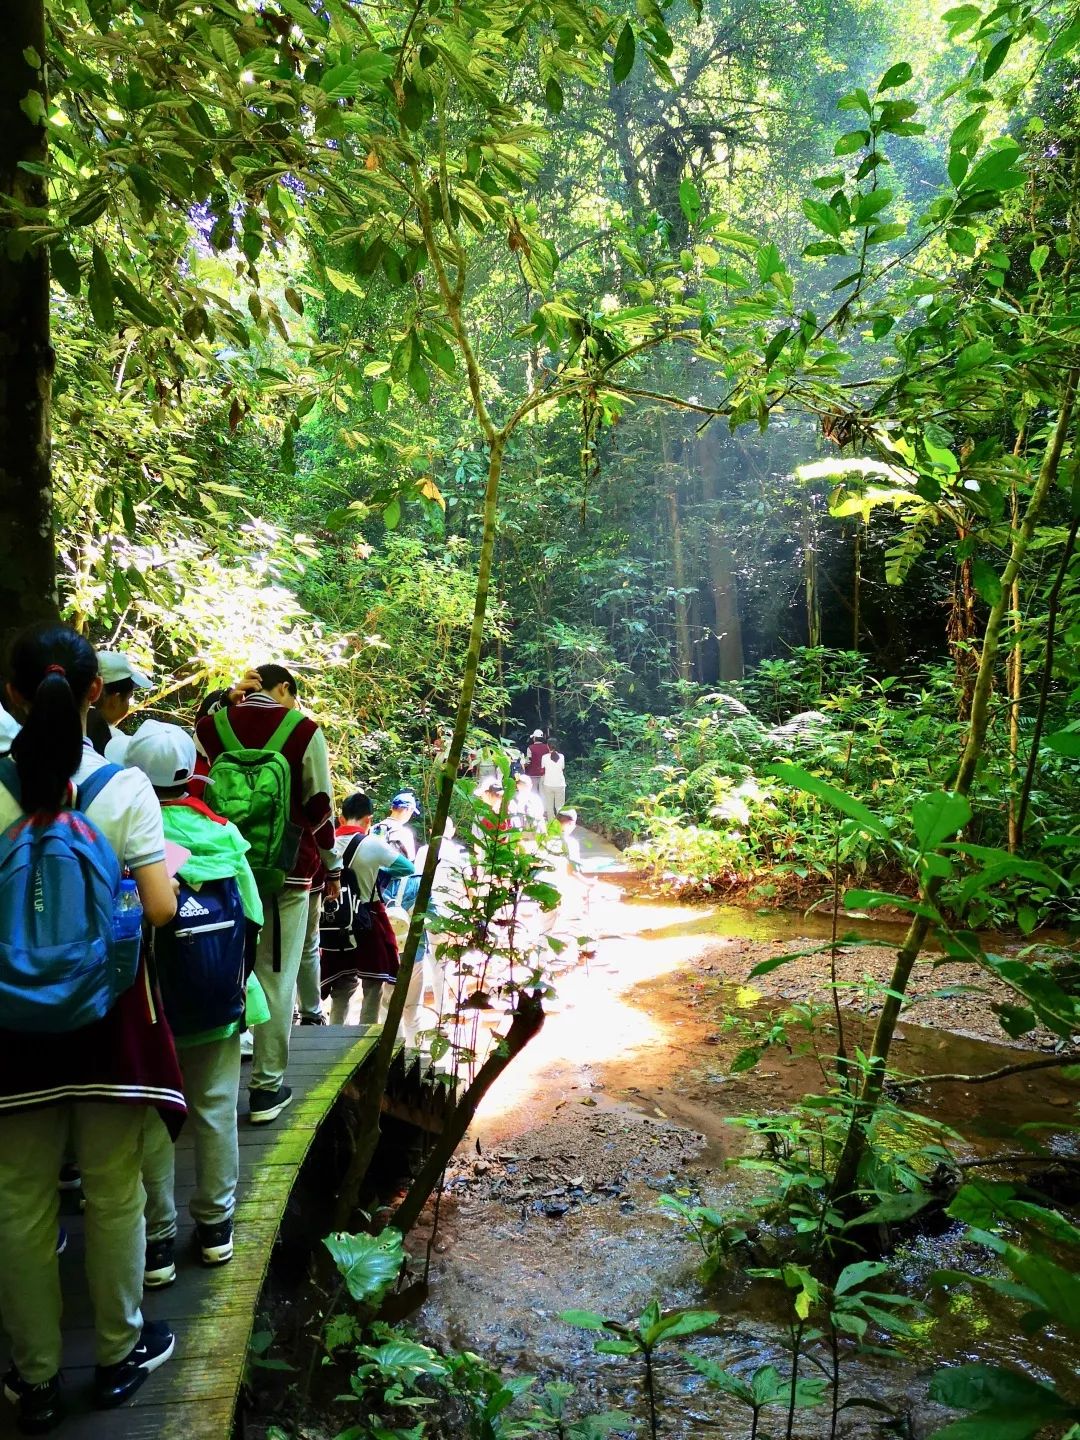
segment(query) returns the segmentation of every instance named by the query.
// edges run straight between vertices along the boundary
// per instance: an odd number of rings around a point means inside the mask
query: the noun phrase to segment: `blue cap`
[[[414,792],[410,790],[404,790],[397,793],[390,802],[391,808],[411,807],[418,812],[419,810],[419,802]]]

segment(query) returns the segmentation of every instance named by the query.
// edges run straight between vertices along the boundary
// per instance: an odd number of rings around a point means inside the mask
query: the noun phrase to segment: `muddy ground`
[[[629,1362],[594,1356],[590,1337],[557,1319],[566,1309],[587,1308],[624,1319],[652,1300],[719,1310],[722,1333],[705,1347],[742,1371],[767,1362],[786,1368],[771,1295],[742,1281],[704,1286],[697,1275],[700,1253],[659,1203],[662,1195],[723,1206],[748,1200],[753,1179],[729,1164],[752,1144],[734,1116],[789,1111],[794,1100],[825,1085],[823,1063],[836,1047],[834,1022],[826,1015],[811,1037],[797,1028],[752,1071],[733,1074],[733,1060],[754,1038],[754,1026],[793,1002],[821,997],[827,958],[809,955],[750,983],[747,974],[761,959],[815,945],[814,926],[772,915],[792,933],[773,939],[715,934],[735,923],[723,912],[618,900],[591,918],[601,935],[594,961],[560,981],[558,1007],[533,1045],[497,1086],[450,1169],[437,1235],[421,1228],[409,1242],[418,1259],[431,1243],[431,1298],[417,1319],[421,1335],[442,1346],[471,1348],[503,1367],[577,1383],[582,1405],[638,1407],[639,1389]],[[928,963],[918,973],[919,1004],[907,1011],[898,1036],[897,1064],[910,1074],[980,1073],[1023,1057],[1004,1045],[991,1006],[1003,993],[992,985],[957,995],[928,994],[971,980],[970,973]],[[943,1417],[926,1403],[926,1383],[938,1361],[992,1353],[996,1344],[1015,1360],[1012,1328],[995,1324],[965,1295],[936,1294],[908,1355],[897,1363],[857,1362],[851,1381],[909,1417],[913,1436],[924,1435]],[[960,1158],[986,1158],[1014,1146],[1003,1138],[1020,1117],[1061,1130],[1071,1120],[1078,1090],[1052,1070],[980,1087],[949,1083],[914,1093],[913,1107],[957,1132],[949,1143]],[[684,1398],[662,1432],[674,1436],[708,1435],[738,1419],[703,1388],[685,1363],[672,1359],[663,1382]],[[914,1239],[895,1259],[914,1293],[925,1294],[933,1268],[983,1264],[956,1232]],[[846,952],[838,970],[853,1000],[872,1014],[878,1002],[866,999],[864,976],[886,979],[894,951],[871,944]],[[1075,1369],[1076,1354],[1027,1342],[1029,1361],[1061,1379]],[[853,1011],[846,1012],[849,1045],[868,1031]],[[808,1414],[797,1433],[816,1434],[820,1422]],[[844,1428],[860,1435],[874,1426],[854,1419]],[[744,929],[764,929],[742,913]]]

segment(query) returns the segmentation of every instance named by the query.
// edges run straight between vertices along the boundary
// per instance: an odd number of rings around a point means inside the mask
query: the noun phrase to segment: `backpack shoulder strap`
[[[75,807],[84,812],[93,804],[107,784],[117,775],[121,773],[121,767],[114,764],[107,764],[99,767],[81,783],[76,786]]]
[[[305,718],[299,710],[287,710],[282,720],[265,743],[262,748],[266,750],[280,753],[292,734]]]
[[[215,712],[213,716],[213,723],[223,751],[236,751],[244,748],[236,734],[229,719],[227,709],[223,707]]]
[[[365,837],[363,834],[355,834],[350,840],[342,856],[342,870],[351,868],[351,863],[361,843]]]

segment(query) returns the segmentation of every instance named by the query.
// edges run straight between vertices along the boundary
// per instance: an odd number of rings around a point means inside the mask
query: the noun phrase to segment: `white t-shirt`
[[[356,848],[351,861],[350,868],[357,878],[361,897],[366,903],[372,896],[377,876],[380,870],[389,868],[401,858],[401,852],[380,836],[368,833]],[[355,835],[337,836],[335,847],[338,857],[344,857],[345,851],[355,839]]]
[[[133,871],[164,859],[165,843],[160,805],[148,778],[141,771],[128,769],[111,778],[86,812],[105,836],[122,866]],[[89,739],[84,739],[83,758],[74,778],[75,786],[109,762],[96,753]],[[22,812],[6,787],[0,785],[0,828],[5,828],[19,818]]]
[[[550,752],[542,757],[541,762],[542,771],[541,786],[549,788],[560,788],[565,787],[565,776],[564,772],[565,756],[561,753],[557,761]]]

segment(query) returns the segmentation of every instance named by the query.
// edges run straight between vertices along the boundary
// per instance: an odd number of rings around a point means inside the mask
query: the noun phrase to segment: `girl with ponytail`
[[[3,1380],[4,1393],[17,1409],[21,1429],[43,1434],[62,1419],[60,1293],[57,1254],[59,1170],[69,1143],[73,1145],[85,1195],[88,1274],[97,1341],[96,1404],[105,1407],[122,1404],[173,1351],[173,1335],[161,1322],[142,1323],[141,1302],[145,1249],[141,1171],[143,1128],[152,1105],[175,1136],[185,1111],[176,1053],[142,957],[135,982],[100,1021],[58,1034],[0,1029],[0,1319],[11,1341],[12,1366]],[[0,780],[0,833],[30,820],[45,823],[67,807],[79,808],[78,787],[106,763],[85,738],[87,710],[102,692],[96,654],[86,639],[64,625],[35,626],[14,641],[7,673],[7,701],[23,725],[10,750],[18,778],[18,799]],[[84,810],[136,882],[145,917],[154,925],[166,924],[176,911],[175,892],[164,862],[164,835],[158,799],[143,773],[111,767]],[[8,942],[5,913],[0,909],[0,948]]]

